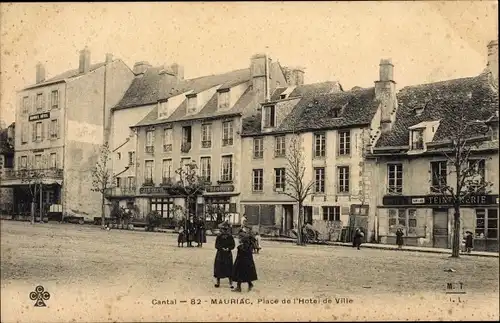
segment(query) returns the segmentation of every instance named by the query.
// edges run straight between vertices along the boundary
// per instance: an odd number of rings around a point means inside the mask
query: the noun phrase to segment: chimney
[[[175,73],[172,66],[167,66],[166,63],[160,71],[159,74],[161,77],[162,86],[166,93],[170,93],[169,91],[179,82],[179,78],[178,77]]]
[[[498,63],[498,41],[496,40],[492,40],[487,46],[488,51],[487,62],[487,67],[491,73],[496,84],[497,82],[498,84],[498,72],[499,68]]]
[[[145,73],[147,69],[151,67],[151,65],[146,61],[143,61],[139,62],[134,63],[133,72],[135,75],[140,75]]]
[[[81,73],[81,74],[89,72],[90,68],[90,52],[87,46],[84,49],[80,51],[79,64],[79,73]]]
[[[105,63],[108,64],[112,63],[113,59],[113,55],[111,53],[107,53],[105,57],[106,57],[105,59]]]
[[[44,66],[40,63],[39,62],[36,66],[36,82],[37,84],[42,82],[45,81],[46,76],[45,71],[45,70]]]
[[[264,54],[256,54],[251,57],[251,62],[250,66],[252,86],[254,92],[255,92],[257,100],[260,103],[265,102],[268,97],[268,69],[269,69],[267,56]]]
[[[375,82],[375,99],[381,104],[381,128],[383,133],[390,130],[395,117],[395,113],[397,108],[396,91],[396,83],[394,80],[394,66],[391,59],[381,59],[379,66],[379,80]]]
[[[175,63],[171,65],[170,68],[173,73],[177,78],[180,81],[184,80],[184,67],[176,63]]]

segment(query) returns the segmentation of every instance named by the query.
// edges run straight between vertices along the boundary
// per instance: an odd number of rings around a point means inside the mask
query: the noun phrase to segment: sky
[[[186,79],[249,67],[251,55],[266,52],[274,61],[278,60],[284,66],[305,66],[305,82],[339,81],[346,91],[355,86],[370,87],[378,77],[378,65],[381,58],[392,58],[397,87],[476,75],[482,72],[486,65],[488,41],[498,38],[498,16],[497,1],[393,2],[374,2],[258,2],[122,3],[22,3],[0,4],[0,120],[7,124],[15,121],[16,91],[35,82],[35,67],[38,61],[44,64],[48,78],[78,66],[79,51],[87,46],[91,52],[91,63],[103,62],[107,52],[131,66],[138,61],[147,61],[154,65],[178,63],[184,66]]]

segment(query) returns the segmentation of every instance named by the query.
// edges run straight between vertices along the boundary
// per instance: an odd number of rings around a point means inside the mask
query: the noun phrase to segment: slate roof
[[[328,81],[326,82],[314,83],[308,84],[304,84],[296,87],[287,97],[288,98],[299,97],[305,94],[311,94],[315,93],[319,94],[323,94],[328,92],[332,89],[336,87],[340,88],[341,91],[343,89],[339,82]],[[280,87],[275,89],[270,98],[270,101],[276,101],[280,100],[280,95],[289,87]]]
[[[118,109],[146,105],[156,103],[160,96],[160,88],[162,76],[158,73],[164,68],[160,67],[149,67],[142,76],[135,77],[131,84],[120,101],[115,107],[114,109]]]
[[[472,94],[470,101],[470,108],[465,109],[465,117],[469,120],[485,120],[492,116],[498,109],[499,100],[498,91],[492,84],[488,73],[483,73],[478,76],[451,80],[440,82],[405,87],[397,93],[398,106],[395,122],[390,132],[382,134],[375,147],[388,147],[407,146],[409,142],[409,127],[424,121],[433,121],[442,120],[432,142],[439,142],[447,139],[456,124],[452,119],[457,110],[462,108],[468,94]],[[420,116],[414,112],[416,108],[424,109]]]
[[[330,93],[324,93],[326,87],[316,86],[302,87],[300,100],[296,105],[291,112],[276,129],[271,133],[284,133],[293,131],[300,132],[338,128],[369,124],[376,112],[379,104],[375,99],[374,88],[358,89],[353,91]],[[261,134],[261,123],[260,114],[243,119],[243,134],[248,136]],[[339,117],[335,118],[333,113],[334,109],[339,111]]]
[[[78,67],[77,69],[73,69],[57,75],[42,82],[28,86],[23,89],[24,90],[36,87],[38,87],[57,82],[61,82],[71,78],[79,76],[84,74],[80,73]],[[92,64],[89,68],[89,72],[92,72],[105,65],[105,61],[100,63]]]

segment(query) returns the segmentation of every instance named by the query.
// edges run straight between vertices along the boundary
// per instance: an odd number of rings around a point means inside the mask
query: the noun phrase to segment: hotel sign
[[[157,187],[151,186],[150,187],[146,186],[147,187],[141,187],[139,190],[140,194],[162,194],[166,195],[169,194],[168,189],[167,187],[163,187],[161,186]]]
[[[36,121],[50,118],[50,112],[45,112],[47,113],[43,113],[32,115],[29,116],[29,121]]]
[[[208,193],[223,193],[234,192],[235,188],[234,185],[214,185],[212,186],[207,186],[204,190]]]
[[[409,206],[413,205],[418,206],[453,206],[452,200],[450,196],[430,195],[424,196],[384,196],[382,204],[385,206]],[[465,206],[470,206],[493,205],[498,204],[498,195],[472,195],[462,199],[461,204]]]

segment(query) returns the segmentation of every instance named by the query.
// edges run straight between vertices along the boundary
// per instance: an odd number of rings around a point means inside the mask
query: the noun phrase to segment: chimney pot
[[[135,75],[139,75],[144,74],[147,70],[147,69],[151,67],[150,63],[146,61],[135,62],[133,69],[133,72]]]
[[[487,47],[488,51],[487,58],[487,67],[488,69],[491,73],[493,77],[495,82],[498,82],[498,68],[499,70],[498,61],[498,40],[494,40],[489,43]]]
[[[394,81],[393,73],[394,67],[393,62],[392,64],[392,59],[388,58],[390,59],[381,59],[379,66],[379,80],[382,81]]]
[[[37,84],[42,82],[45,81],[46,76],[45,73],[45,69],[42,63],[39,62],[36,66],[36,82]]]
[[[79,72],[83,74],[89,72],[90,68],[90,52],[87,46],[82,50],[80,51],[79,66]]]

